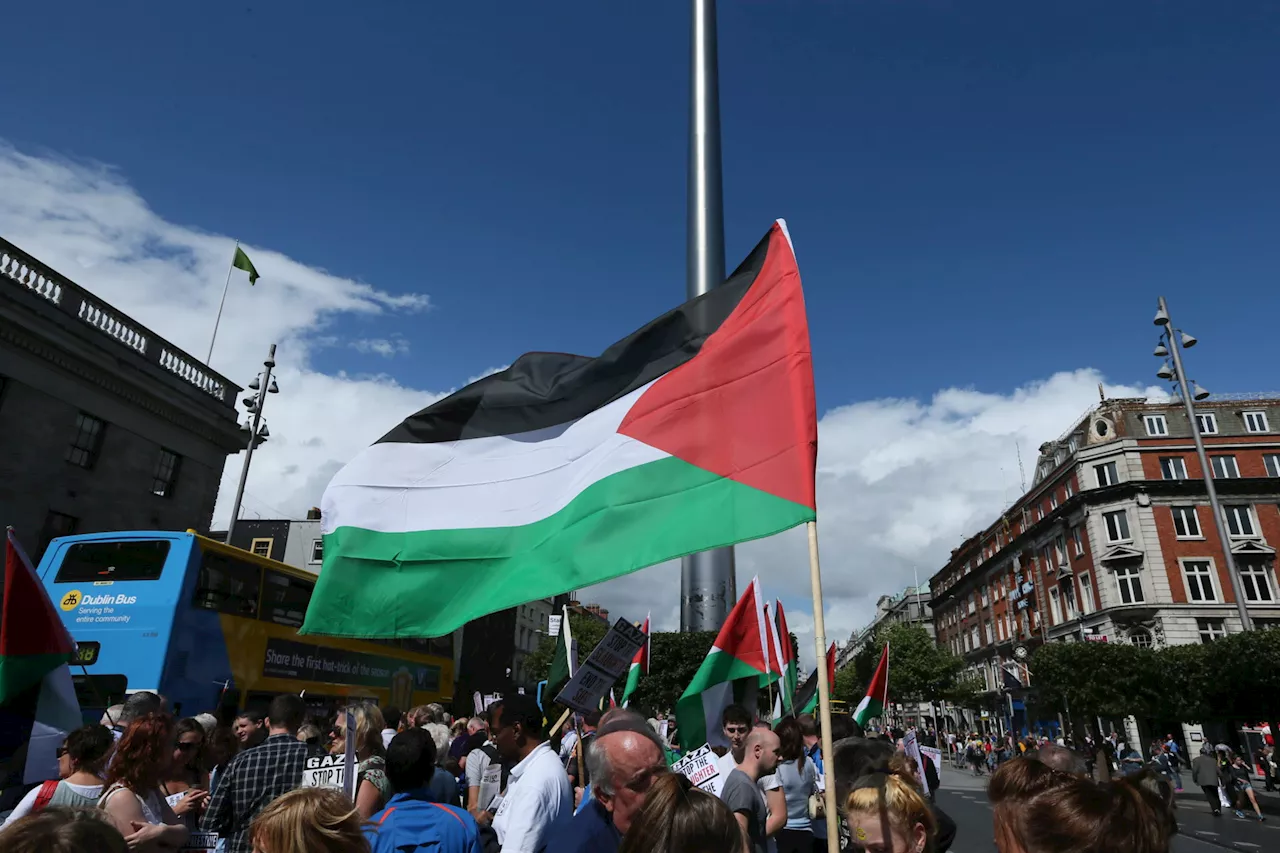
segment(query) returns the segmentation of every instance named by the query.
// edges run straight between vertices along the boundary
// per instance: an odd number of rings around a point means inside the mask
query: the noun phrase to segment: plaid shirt
[[[226,842],[225,853],[250,853],[252,846],[247,834],[251,821],[274,799],[300,786],[306,760],[311,752],[309,747],[289,734],[274,734],[261,744],[238,755],[220,775],[217,787],[202,822],[202,830],[218,833]]]

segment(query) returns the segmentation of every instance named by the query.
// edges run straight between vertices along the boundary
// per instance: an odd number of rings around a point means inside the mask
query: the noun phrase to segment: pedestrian
[[[503,761],[511,765],[507,787],[493,820],[493,826],[504,853],[537,853],[571,820],[573,812],[573,794],[566,774],[556,754],[546,742],[542,712],[531,696],[516,694],[492,705],[491,730],[495,745]]]
[[[620,846],[619,853],[731,853],[743,853],[743,838],[740,826],[733,813],[719,798],[694,786],[686,777],[680,774],[665,774],[653,782],[643,806],[635,817]]]
[[[845,810],[852,841],[856,849],[881,851],[885,853],[930,853],[934,850],[937,830],[933,812],[916,783],[912,779],[902,756],[898,754],[891,762],[891,772],[870,774],[855,781],[846,801]]]
[[[1235,815],[1243,819],[1245,815],[1241,807],[1246,802],[1252,807],[1258,821],[1266,821],[1261,811],[1252,785],[1249,768],[1242,755],[1237,754],[1232,757],[1227,779],[1229,794],[1231,798]]]
[[[5,825],[0,831],[0,849],[7,853],[131,853],[130,847],[113,822],[102,812],[92,809],[63,806],[52,806]],[[113,743],[110,730],[99,725]]]
[[[473,736],[472,747],[466,756],[466,809],[482,825],[490,824],[497,807],[496,800],[508,781],[508,770],[491,738],[493,706],[486,713],[486,727]],[[482,742],[476,744],[474,737],[480,737]]]
[[[306,705],[300,697],[292,694],[283,694],[272,699],[264,720],[268,736],[259,746],[247,749],[235,756],[221,774],[201,824],[204,831],[217,833],[224,842],[226,853],[249,853],[251,846],[250,828],[254,820],[271,803],[299,786],[309,753],[307,745],[297,740],[297,733],[306,716]]]
[[[767,729],[759,728],[751,731],[744,742],[742,761],[737,764],[725,780],[721,789],[720,797],[735,815],[747,841],[746,849],[752,853],[766,853],[767,847],[769,813],[764,796],[756,784],[760,779],[774,772],[778,764],[780,743],[777,734]]]
[[[425,729],[415,728],[396,734],[386,752],[386,774],[394,793],[386,808],[373,816],[372,823],[364,828],[373,853],[395,853],[399,851],[430,850],[434,853],[480,853],[479,829],[471,816],[457,806],[439,803],[429,786],[438,769],[434,740]]]
[[[668,774],[663,743],[644,718],[635,712],[618,709],[611,711],[602,722],[588,756],[591,785],[589,796],[564,830],[552,837],[547,849],[562,853],[616,853],[624,835],[631,831],[655,781]]]
[[[172,763],[161,784],[161,792],[176,815],[191,830],[198,829],[200,817],[207,803],[209,795],[209,777],[203,766],[203,749],[205,741],[204,727],[194,718],[185,718],[177,721],[175,728]]]
[[[779,752],[780,760],[776,772],[784,797],[786,813],[786,822],[776,835],[777,853],[811,853],[813,846],[812,823],[809,812],[810,798],[818,792],[816,765],[806,755],[801,725],[795,718],[786,717],[777,725],[776,732],[780,743]]]
[[[276,798],[255,817],[247,833],[255,853],[370,853],[370,847],[363,832],[363,824],[358,812],[339,790],[317,787],[297,788]]]
[[[148,846],[180,848],[186,841],[190,833],[159,793],[159,786],[172,761],[174,727],[172,718],[165,714],[150,714],[132,721],[119,740],[105,777],[106,787],[97,805],[108,814],[131,847]]]
[[[106,763],[115,745],[115,741],[110,730],[99,724],[91,724],[70,732],[63,744],[57,751],[59,779],[48,781],[28,792],[5,820],[3,826],[8,826],[31,813],[37,813],[48,807],[68,807],[91,808],[95,806],[106,783],[102,777]]]
[[[445,721],[446,715],[443,707],[436,703],[430,703],[426,708],[428,715],[428,720],[423,726],[432,736],[437,748],[438,761],[442,763],[444,759],[448,754],[448,747],[450,736],[450,731]]]
[[[391,787],[385,773],[385,750],[382,744],[382,732],[385,727],[383,719],[377,706],[371,702],[359,702],[344,709],[337,717],[330,742],[330,755],[345,754],[347,715],[353,716],[355,723],[354,745],[357,777],[355,792],[355,804],[362,818],[367,819],[384,807],[391,795]]]
[[[1213,748],[1210,744],[1206,743],[1201,747],[1200,753],[1192,762],[1191,766],[1193,783],[1201,789],[1210,805],[1212,814],[1216,817],[1221,816],[1221,803],[1218,790],[1220,784],[1219,767]]]

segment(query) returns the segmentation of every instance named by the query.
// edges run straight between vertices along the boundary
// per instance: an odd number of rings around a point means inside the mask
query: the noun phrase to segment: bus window
[[[264,573],[264,583],[263,592],[265,599],[260,616],[263,620],[296,628],[302,625],[305,614],[314,586],[312,582],[266,569]]]
[[[258,601],[261,572],[257,565],[237,560],[213,551],[202,551],[200,573],[193,603],[196,607],[249,618],[257,617]]]
[[[83,583],[107,581],[148,581],[160,578],[172,544],[168,540],[130,541],[100,541],[78,542],[67,547],[55,579],[55,583]]]
[[[83,711],[96,711],[95,718],[110,705],[123,703],[126,697],[127,681],[125,675],[72,675],[72,681],[78,703]]]

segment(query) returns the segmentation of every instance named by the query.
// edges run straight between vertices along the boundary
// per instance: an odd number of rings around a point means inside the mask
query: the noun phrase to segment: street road
[[[1219,818],[1212,818],[1208,804],[1204,802],[1180,800],[1178,811],[1180,833],[1171,846],[1174,853],[1218,853],[1223,849],[1269,853],[1280,850],[1280,818],[1271,817],[1263,824],[1237,818],[1229,812]],[[992,827],[992,810],[986,798],[986,777],[976,778],[970,773],[944,767],[941,772],[942,786],[936,797],[937,805],[955,821],[958,827],[955,841],[951,848],[952,853],[996,853]]]

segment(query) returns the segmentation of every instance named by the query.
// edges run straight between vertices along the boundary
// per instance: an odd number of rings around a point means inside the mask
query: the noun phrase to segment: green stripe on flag
[[[354,637],[441,636],[484,614],[598,583],[669,559],[774,534],[816,518],[813,509],[722,477],[671,456],[613,474],[588,486],[563,509],[537,522],[509,528],[477,528],[388,533],[344,526],[324,536],[325,562],[301,632]]]

